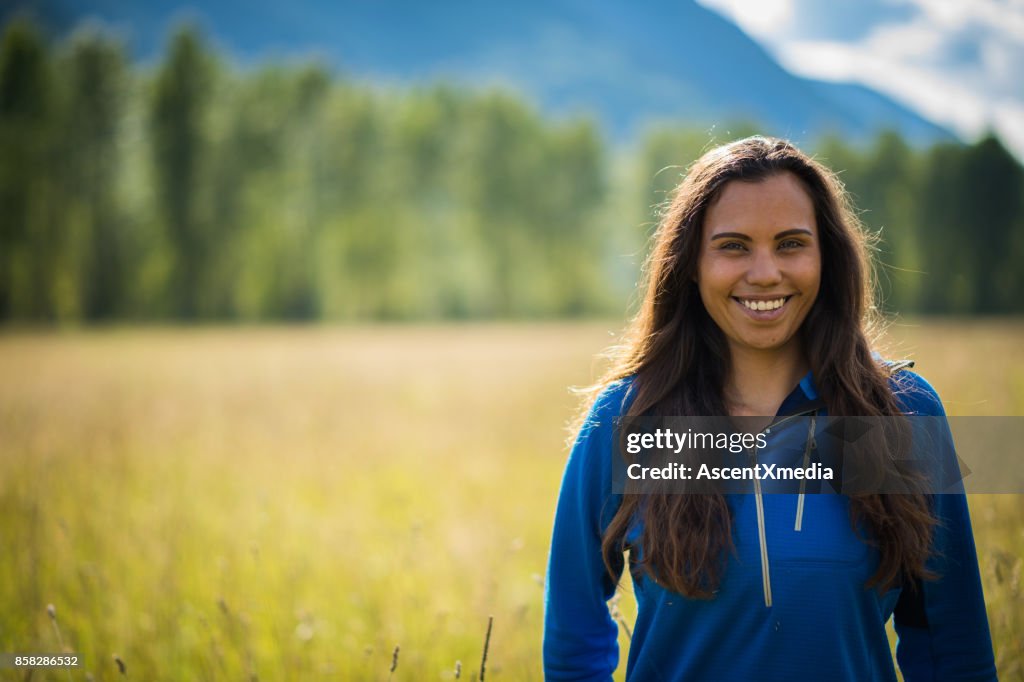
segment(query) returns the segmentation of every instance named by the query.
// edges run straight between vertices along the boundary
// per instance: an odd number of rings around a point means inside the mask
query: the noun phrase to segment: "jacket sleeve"
[[[614,594],[619,576],[610,577],[602,560],[601,542],[604,531],[618,507],[622,497],[612,494],[612,450],[614,434],[614,419],[623,412],[623,402],[628,388],[623,381],[605,389],[595,402],[573,446],[566,467],[558,500],[545,586],[545,609],[543,652],[545,680],[610,680],[618,664],[617,626],[609,612],[607,602]]]
[[[994,657],[967,500],[960,485],[957,492],[934,495],[934,510],[938,523],[934,530],[932,555],[927,565],[938,576],[937,580],[918,581],[915,589],[904,588],[895,609],[894,623],[897,636],[897,661],[906,682],[958,680],[988,681],[997,679]],[[911,385],[903,388],[904,407],[908,412],[945,418],[945,412],[937,394],[925,380],[909,372]],[[955,462],[954,446],[948,425],[943,418],[939,438],[942,456]]]

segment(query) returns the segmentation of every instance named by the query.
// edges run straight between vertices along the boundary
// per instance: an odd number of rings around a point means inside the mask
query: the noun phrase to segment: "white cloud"
[[[1024,3],[1019,0],[972,0],[968,2],[961,0],[907,0],[914,5],[935,25],[950,31],[974,23],[982,25],[998,33],[1006,34],[1024,42]]]
[[[974,136],[985,127],[985,102],[966,84],[950,77],[945,73],[879,52],[865,51],[862,46],[809,42],[786,44],[779,52],[780,61],[789,69],[823,80],[863,82],[935,120],[949,125],[965,136]]]
[[[786,68],[805,76],[828,80],[860,82],[880,91],[970,139],[994,127],[1021,158],[1024,154],[1024,0],[891,0],[890,5],[902,4],[908,13],[905,19],[864,26],[863,35],[855,40],[841,41],[827,35],[815,40],[812,28],[803,23],[798,35],[779,24],[774,31],[766,20],[748,12],[760,3],[740,0],[699,0],[704,4],[724,13],[773,51]],[[806,16],[800,4],[818,0],[777,0],[786,10],[775,8],[780,17]]]
[[[795,5],[794,0],[757,0],[753,2],[749,0],[697,0],[702,4],[718,11],[730,17],[745,30],[753,35],[760,36],[772,33],[778,34],[785,33],[787,27],[794,15]]]

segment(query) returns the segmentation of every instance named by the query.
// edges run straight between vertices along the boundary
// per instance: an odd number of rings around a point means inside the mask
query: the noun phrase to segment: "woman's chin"
[[[794,346],[795,335],[784,336],[777,332],[773,334],[753,334],[741,336],[733,341],[733,345],[752,351],[767,353],[771,353],[776,352],[780,353],[788,350]]]

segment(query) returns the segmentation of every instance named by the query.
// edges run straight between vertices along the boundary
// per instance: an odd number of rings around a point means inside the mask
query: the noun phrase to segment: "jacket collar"
[[[778,412],[779,417],[801,414],[824,409],[824,404],[820,397],[811,372],[808,372],[786,398],[781,405]]]

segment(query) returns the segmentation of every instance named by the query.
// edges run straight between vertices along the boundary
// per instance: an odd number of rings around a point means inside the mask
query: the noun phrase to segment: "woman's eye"
[[[803,243],[801,241],[794,239],[787,239],[780,243],[779,246],[780,249],[791,249],[803,247]]]
[[[725,242],[720,248],[723,250],[745,250],[745,246],[739,242]]]

